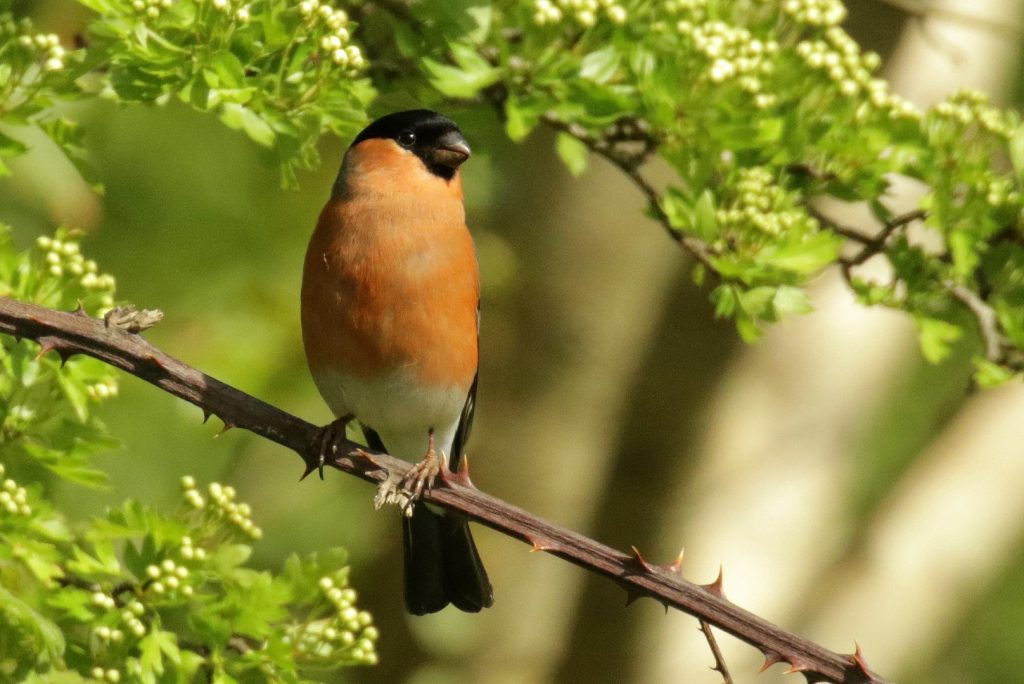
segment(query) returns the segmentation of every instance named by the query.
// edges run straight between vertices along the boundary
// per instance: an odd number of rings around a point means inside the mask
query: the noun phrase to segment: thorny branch
[[[868,668],[859,652],[841,655],[782,629],[728,601],[722,591],[721,577],[709,585],[699,585],[682,579],[680,561],[662,567],[648,562],[634,549],[633,555],[622,553],[477,490],[469,482],[467,472],[446,476],[445,481],[424,495],[425,501],[458,511],[483,525],[530,544],[533,550],[547,552],[619,583],[631,598],[648,597],[688,613],[758,648],[765,656],[766,666],[781,662],[789,663],[791,672],[801,672],[808,682],[826,682],[884,684],[884,680]],[[54,351],[63,359],[83,353],[134,375],[224,420],[225,427],[242,427],[297,452],[308,465],[315,465],[322,429],[217,380],[164,353],[140,337],[78,312],[63,312],[0,297],[0,332],[17,337],[32,339],[41,345],[43,353]],[[382,453],[373,453],[367,458],[354,451],[361,446],[341,439],[336,457],[326,464],[371,482],[381,482],[390,472],[400,477],[411,467],[409,463]]]

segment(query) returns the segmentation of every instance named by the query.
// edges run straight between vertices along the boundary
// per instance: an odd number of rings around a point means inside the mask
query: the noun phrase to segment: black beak
[[[471,150],[465,138],[458,132],[452,131],[442,136],[436,143],[429,155],[431,163],[455,170],[471,156]]]

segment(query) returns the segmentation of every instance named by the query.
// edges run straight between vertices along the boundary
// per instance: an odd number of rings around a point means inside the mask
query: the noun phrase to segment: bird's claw
[[[386,505],[396,505],[406,517],[411,517],[416,503],[422,498],[423,494],[431,489],[441,470],[442,460],[434,448],[433,434],[430,434],[428,451],[424,459],[410,468],[402,477],[389,472],[385,480],[381,482],[374,500],[375,509],[379,509]]]
[[[344,416],[323,427],[319,431],[310,451],[305,460],[306,468],[299,481],[301,481],[314,471],[318,471],[320,480],[324,479],[323,470],[328,460],[329,455],[332,462],[338,451],[338,443],[346,438],[346,426],[351,420],[352,416]]]

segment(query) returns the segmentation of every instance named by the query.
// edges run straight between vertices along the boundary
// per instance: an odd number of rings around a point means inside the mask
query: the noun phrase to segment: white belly
[[[353,415],[362,424],[377,432],[392,455],[411,461],[420,461],[427,452],[429,431],[433,428],[436,450],[448,458],[467,396],[466,390],[460,387],[438,387],[426,389],[415,383],[404,373],[396,372],[383,379],[370,381],[340,373],[319,371],[314,374],[314,380],[321,394],[336,416]]]

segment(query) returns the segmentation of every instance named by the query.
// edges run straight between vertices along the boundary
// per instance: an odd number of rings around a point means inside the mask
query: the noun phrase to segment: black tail
[[[468,612],[477,612],[493,604],[493,591],[470,532],[468,522],[449,513],[436,513],[421,503],[416,506],[412,516],[403,520],[403,536],[405,559],[405,595],[407,611],[418,616],[439,611],[450,603],[459,609]]]
[[[450,513],[433,512],[423,502],[416,504],[412,517],[403,517],[403,530],[405,593],[407,610],[414,615],[423,615],[439,611],[450,603],[461,610],[468,612],[477,612],[493,604],[493,590],[471,535],[467,521]],[[364,426],[363,430],[368,444],[373,449],[387,451],[377,432]]]

